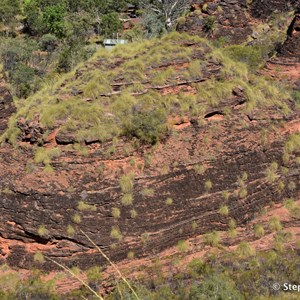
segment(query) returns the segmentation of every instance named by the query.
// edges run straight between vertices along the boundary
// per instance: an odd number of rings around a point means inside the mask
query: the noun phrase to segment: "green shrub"
[[[210,273],[211,272],[211,268],[210,265],[201,259],[193,259],[188,265],[188,271],[192,276],[197,278],[200,275],[206,275]]]
[[[93,282],[97,282],[102,279],[102,277],[101,268],[98,266],[94,266],[90,268],[86,271],[86,274],[87,278],[90,283]]]
[[[285,144],[285,151],[288,153],[292,153],[297,150],[300,149],[300,135],[299,133],[295,133],[290,135],[286,143]]]
[[[259,238],[263,237],[265,235],[265,231],[262,225],[260,224],[255,224],[254,229],[255,236]]]
[[[229,228],[233,228],[231,229],[236,228],[236,221],[235,220],[231,218],[229,222]]]
[[[228,236],[231,238],[236,238],[237,236],[237,230],[234,228],[229,228],[228,231]]]
[[[34,257],[34,261],[35,261],[39,263],[44,263],[45,259],[43,254],[42,253],[38,251],[38,252],[35,253]]]
[[[145,112],[142,112],[132,115],[131,119],[124,122],[125,132],[126,136],[134,137],[138,138],[142,142],[153,145],[157,143],[159,139],[163,137],[167,132],[167,121],[165,113],[162,111],[157,109],[149,111]]]
[[[278,217],[274,216],[275,217],[271,217],[269,220],[269,224],[268,222],[269,228],[272,231],[279,231],[283,228],[282,227],[281,223]]]
[[[239,197],[241,198],[245,198],[247,196],[248,192],[246,188],[244,187],[240,189],[239,193]]]
[[[266,173],[267,179],[270,182],[274,182],[278,177],[277,173],[278,167],[278,163],[276,162],[272,162],[271,166],[267,169]]]
[[[169,197],[168,197],[165,202],[165,204],[169,206],[173,204],[173,199]]]
[[[75,230],[73,226],[69,224],[67,227],[67,235],[71,237],[73,237],[75,233]]]
[[[218,246],[221,240],[221,236],[219,232],[215,231],[214,231],[210,233],[206,233],[204,236],[204,241],[206,245],[210,245],[210,246],[214,247]]]
[[[194,168],[193,166],[195,172],[199,175],[204,174],[206,169],[205,168],[204,166],[197,164],[195,166],[194,164]]]
[[[219,210],[219,213],[223,216],[228,216],[229,214],[229,210],[228,206],[224,205],[222,205]]]
[[[40,225],[42,226],[39,226],[37,232],[40,237],[44,237],[48,235],[49,232],[44,225]]]
[[[243,257],[246,257],[254,255],[255,253],[254,249],[252,249],[252,247],[246,242],[242,242],[238,245],[237,250],[238,254]]]
[[[187,242],[183,240],[180,240],[177,244],[177,248],[180,252],[184,252],[188,250],[188,246],[189,247]]]
[[[112,208],[112,216],[115,218],[120,218],[121,212],[119,208],[114,208],[116,207]]]
[[[193,300],[214,300],[212,299],[225,300],[229,299],[236,300],[241,300],[244,298],[237,289],[234,282],[230,278],[223,275],[214,274],[207,277],[199,284],[192,286],[188,299]]]
[[[119,241],[122,240],[123,237],[121,233],[119,228],[114,226],[113,226],[111,230],[110,235],[111,238],[119,240]]]
[[[284,201],[284,205],[286,209],[288,209],[290,214],[293,218],[300,219],[300,206],[293,200],[295,199],[288,199]]]
[[[121,203],[125,206],[127,206],[132,205],[133,201],[133,195],[131,193],[127,193],[123,195],[121,199]]]
[[[76,213],[76,215],[75,213],[72,217],[73,222],[77,224],[81,223],[81,216],[80,215]]]
[[[129,251],[127,254],[127,258],[130,259],[134,259],[135,253],[133,251]]]
[[[35,163],[42,163],[46,166],[50,164],[52,159],[60,156],[61,154],[61,152],[59,148],[53,148],[49,149],[43,148],[38,148],[35,154],[35,160],[34,158]]]
[[[133,210],[130,210],[130,214],[131,218],[136,218],[137,214],[136,210],[135,209],[131,209]]]
[[[241,62],[244,63],[251,68],[257,68],[263,61],[262,53],[260,48],[258,47],[252,46],[235,45],[227,47],[223,50],[226,55],[235,61]]]
[[[97,209],[95,205],[91,205],[86,203],[83,201],[79,201],[78,204],[77,209],[80,211],[96,211]]]
[[[133,180],[133,176],[129,174],[130,175],[124,175],[121,177],[119,182],[122,192],[126,194],[130,193],[133,189],[134,184]]]
[[[227,201],[229,199],[230,193],[227,191],[223,191],[222,193],[222,197]]]
[[[142,195],[145,196],[154,196],[154,189],[153,189],[145,188],[147,189],[143,189],[141,192]]]
[[[197,222],[194,220],[192,223],[191,227],[194,232],[198,226]]]
[[[214,16],[208,16],[205,20],[204,22],[203,29],[206,33],[210,33],[215,29],[216,23],[216,17]]]
[[[213,186],[213,184],[211,180],[207,180],[206,182],[205,180],[204,187],[207,192],[211,190]]]

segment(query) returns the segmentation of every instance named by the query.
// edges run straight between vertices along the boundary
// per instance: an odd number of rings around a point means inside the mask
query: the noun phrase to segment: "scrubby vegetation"
[[[193,259],[186,267],[184,271],[175,275],[164,274],[158,261],[147,268],[147,277],[140,276],[139,280],[129,282],[124,278],[129,285],[121,279],[116,284],[112,291],[107,294],[96,298],[103,299],[202,299],[219,299],[223,300],[232,299],[244,300],[249,299],[277,299],[298,299],[297,292],[283,292],[281,287],[279,290],[272,288],[274,283],[278,283],[282,287],[283,282],[297,283],[300,268],[297,249],[284,250],[280,252],[272,250],[263,252],[255,253],[247,243],[241,243],[236,252],[223,252],[219,255],[210,255],[203,259]],[[4,275],[0,276],[0,291],[1,299],[8,300],[23,297],[27,299],[36,299],[37,297],[45,299],[77,299],[82,298],[91,299],[92,292],[85,287],[62,296],[55,293],[55,281],[62,277],[62,275],[47,282],[41,279],[42,271],[35,271],[30,278],[25,281],[19,278],[17,274]],[[103,277],[100,267],[94,266],[85,272],[88,283],[96,289],[100,287]],[[185,241],[180,241],[177,246],[180,252],[186,251],[188,246]],[[69,270],[77,276],[83,271],[73,268]],[[36,261],[43,261],[42,254],[36,254]],[[6,283],[9,278],[10,284],[3,289],[3,279]],[[134,257],[134,252],[128,252],[129,260]],[[1,270],[5,271],[7,267],[2,265]],[[132,289],[137,295],[133,295]]]
[[[287,108],[286,101],[291,98],[289,92],[283,87],[255,74],[253,70],[259,67],[258,63],[261,59],[257,50],[242,46],[238,48],[230,46],[223,49],[215,49],[207,40],[185,34],[172,33],[160,39],[155,39],[123,46],[116,47],[113,51],[99,50],[85,65],[78,67],[76,71],[60,78],[57,83],[45,86],[41,91],[30,97],[17,103],[18,111],[4,137],[5,140],[15,141],[20,132],[17,132],[17,121],[21,116],[30,121],[34,116],[39,115],[41,125],[50,131],[60,124],[60,134],[72,135],[77,143],[82,143],[94,140],[103,142],[119,136],[126,136],[132,139],[137,139],[141,142],[152,145],[167,136],[171,129],[167,121],[169,116],[176,115],[185,115],[199,118],[204,115],[209,107],[216,107],[222,102],[233,97],[233,90],[239,88],[244,95],[246,100],[245,112],[250,112],[255,108],[269,106],[277,106],[285,115]],[[189,94],[181,92],[174,95],[160,93],[166,87],[173,87],[183,82],[196,89],[196,93]],[[214,61],[216,65],[220,65],[219,75],[211,75],[207,70],[212,67],[208,65],[208,61]],[[174,63],[187,66],[178,72]],[[202,167],[195,166],[196,173],[202,173]],[[186,47],[184,43],[193,43],[194,47]],[[49,164],[48,154],[47,161],[37,160]],[[205,81],[199,82],[203,77],[207,77]],[[194,60],[195,55],[202,60]]]

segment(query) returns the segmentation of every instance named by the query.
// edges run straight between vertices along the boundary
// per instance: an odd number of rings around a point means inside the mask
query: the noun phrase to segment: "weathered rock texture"
[[[99,143],[99,139],[91,137],[83,141],[88,149],[85,154],[73,148],[75,137],[69,133],[59,132],[59,127],[64,120],[59,120],[51,133],[41,125],[38,116],[33,120],[19,119],[18,126],[21,131],[19,148],[13,149],[9,144],[0,148],[0,263],[6,263],[19,268],[31,268],[39,263],[34,262],[33,256],[38,251],[69,266],[77,265],[83,268],[106,262],[80,230],[87,233],[93,241],[103,249],[114,262],[126,258],[128,252],[132,251],[139,257],[156,254],[184,239],[214,230],[227,230],[230,218],[234,218],[239,226],[244,226],[251,222],[264,207],[273,203],[281,203],[287,198],[299,199],[300,182],[299,143],[289,147],[288,157],[284,153],[291,135],[300,132],[300,114],[295,102],[281,103],[286,106],[285,114],[272,102],[262,108],[259,103],[249,114],[245,108],[248,100],[242,88],[237,86],[230,97],[225,98],[216,105],[207,105],[206,112],[198,117],[169,117],[173,127],[166,138],[153,148],[144,146],[134,147],[126,138],[116,142]],[[204,14],[218,13],[219,32],[212,32],[216,36],[226,35],[234,31],[235,42],[244,40],[245,35],[252,32],[249,26],[250,15],[245,1],[225,0],[219,2],[219,12],[215,1],[208,3]],[[187,61],[173,61],[155,67],[162,71],[172,64],[177,67],[176,82],[155,86],[148,81],[142,82],[144,89],[141,93],[146,93],[154,89],[164,94],[195,93],[195,84],[213,77],[217,80],[221,74],[221,65],[214,59],[208,60],[200,77],[184,81],[181,76],[188,67]],[[61,150],[61,156],[52,160],[53,172],[44,172],[42,166],[33,162],[33,152],[37,144],[45,144],[45,148],[56,146]],[[132,192],[134,203],[127,205],[122,204],[123,193],[120,187],[120,177],[134,174]],[[112,83],[111,92],[101,94],[101,100],[109,102],[112,95],[117,95],[126,83],[120,73],[120,78]],[[101,58],[96,62],[90,62],[76,72],[75,77],[68,79],[72,84],[90,68],[99,69],[105,64]],[[67,101],[63,84],[57,95],[57,101]],[[193,59],[201,59],[207,50],[204,46],[203,51],[193,52]],[[195,20],[181,30],[199,30]],[[229,216],[220,215],[219,210],[222,205],[228,205]],[[52,269],[57,267],[47,260],[41,265],[45,269]],[[125,62],[121,59],[111,62],[110,70]],[[71,93],[83,94],[75,85]],[[1,114],[2,120],[9,117],[10,112]],[[92,99],[81,99],[83,105]],[[90,206],[77,205],[82,201]]]
[[[234,218],[240,226],[247,225],[265,205],[282,202],[286,198],[299,197],[300,168],[294,161],[299,152],[292,154],[288,163],[282,161],[282,154],[287,137],[292,133],[299,131],[300,122],[299,113],[291,114],[287,119],[278,117],[276,111],[256,112],[250,117],[240,111],[240,105],[236,105],[231,119],[224,119],[221,111],[208,117],[203,124],[187,123],[183,126],[177,125],[176,134],[168,138],[152,155],[150,164],[146,164],[142,154],[145,149],[126,155],[120,146],[111,159],[107,160],[103,154],[105,150],[104,146],[90,146],[89,156],[80,156],[76,151],[61,147],[64,154],[53,162],[55,172],[47,174],[39,169],[29,170],[30,153],[24,148],[13,153],[9,147],[1,148],[0,174],[1,180],[1,222],[0,229],[1,261],[20,268],[30,268],[34,265],[33,256],[37,250],[68,265],[78,265],[85,268],[97,263],[105,263],[102,258],[79,230],[84,230],[115,262],[124,259],[129,251],[134,251],[138,257],[156,253],[175,244],[178,240],[214,230],[227,230],[229,218]],[[124,206],[120,203],[122,195],[119,184],[120,175],[135,172],[133,195],[133,205]],[[270,181],[267,176],[268,169],[275,161],[278,165],[276,180]],[[111,237],[111,230],[114,226],[120,229],[123,238],[119,241]],[[81,211],[77,208],[79,200],[94,206],[96,209]],[[230,212],[229,216],[221,216],[218,211],[222,204],[228,205]],[[242,188],[238,178],[242,178],[245,171],[248,177],[244,179],[247,194],[241,195]],[[113,218],[111,208],[119,208],[121,212],[120,218]],[[77,230],[74,236],[69,236],[66,231],[69,224]],[[205,167],[202,174],[197,174],[195,166],[199,164]],[[76,214],[80,215],[82,223],[76,224],[72,218]],[[56,267],[46,261],[43,267],[49,269]],[[288,174],[280,172],[283,165],[289,168]],[[229,191],[229,200],[224,200],[223,191]],[[164,204],[168,197],[173,199],[172,205]],[[212,182],[212,187],[205,185],[208,180]],[[40,234],[41,226],[46,227],[42,235]],[[132,208],[137,212],[136,218],[132,213]],[[136,165],[131,164],[134,157]],[[194,220],[198,227],[192,226]],[[284,188],[279,188],[282,181]]]
[[[298,0],[292,0],[288,1],[284,0],[254,0],[251,5],[251,12],[254,17],[259,18],[264,20],[274,13],[278,13],[287,11],[292,8],[296,7],[298,3]]]
[[[246,1],[230,0],[222,0],[220,1],[200,1],[196,7],[198,9],[182,20],[180,22],[177,29],[182,32],[189,32],[189,33],[216,39],[221,38],[230,43],[239,43],[245,41],[253,32],[252,24]]]
[[[300,13],[296,14],[288,30],[287,35],[287,39],[282,47],[280,51],[281,56],[287,57],[290,58],[294,58],[300,61]]]
[[[285,13],[295,11],[299,8],[299,1],[271,0],[262,1],[256,0],[251,3],[245,0],[214,0],[210,1],[195,1],[192,7],[192,13],[186,17],[181,19],[177,29],[182,32],[188,32],[192,34],[208,37],[214,39],[220,39],[224,42],[234,44],[258,39],[261,35],[263,38],[268,31],[278,30],[274,28],[274,24],[270,27],[265,25],[273,18],[278,17],[280,13]],[[278,20],[279,24],[279,30],[285,30],[285,17],[282,20]],[[261,33],[257,30],[259,23],[261,27],[265,27]]]

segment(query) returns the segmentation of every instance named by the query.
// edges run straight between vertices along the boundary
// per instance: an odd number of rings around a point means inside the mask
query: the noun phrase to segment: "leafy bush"
[[[131,174],[127,175],[124,175],[121,177],[119,182],[122,192],[126,194],[126,193],[130,193],[133,189],[134,185],[133,179],[131,175]]]
[[[221,240],[221,236],[219,232],[215,231],[214,231],[210,233],[206,233],[204,236],[204,240],[205,244],[209,245],[213,247],[214,247],[218,246]]]
[[[115,218],[120,218],[121,212],[119,208],[113,207],[112,210],[112,216]]]
[[[143,112],[138,113],[133,115],[129,123],[125,124],[125,135],[132,137],[136,137],[145,143],[151,144],[153,145],[157,143],[160,138],[161,138],[167,133],[166,116],[164,112],[160,110],[156,109],[151,111]]]
[[[278,217],[274,216],[275,217],[271,217],[269,220],[269,229],[272,231],[279,231],[283,228],[282,227],[281,223]]]
[[[198,285],[194,285],[191,290],[189,297],[190,300],[208,300],[212,299],[225,300],[231,299],[234,300],[242,300],[243,298],[237,289],[234,282],[229,278],[223,275],[211,275]]]
[[[80,211],[96,211],[96,209],[97,209],[95,205],[91,205],[87,203],[86,203],[83,201],[79,201],[78,204],[77,209]]]
[[[98,33],[102,34],[105,37],[109,38],[113,38],[113,35],[116,35],[122,27],[122,25],[119,19],[119,15],[115,12],[111,12],[111,13],[106,14],[102,17],[101,32]]]
[[[121,199],[121,203],[125,206],[127,206],[132,205],[133,201],[133,195],[131,193],[127,193],[123,195]]]
[[[39,46],[42,51],[45,51],[51,53],[55,51],[58,46],[59,42],[57,37],[55,35],[49,34],[44,34],[39,41]]]
[[[203,29],[206,33],[210,33],[215,29],[216,23],[216,17],[214,16],[208,16],[205,20],[203,27]]]
[[[224,205],[222,205],[219,210],[219,213],[224,216],[228,216],[229,214],[229,210],[228,206]]]
[[[114,226],[115,227],[112,227],[110,234],[111,238],[116,239],[120,241],[123,238],[119,228]]]
[[[254,228],[255,236],[259,238],[263,237],[265,233],[265,231],[262,225],[260,224],[255,224]]]
[[[250,46],[234,45],[232,46],[227,47],[224,49],[224,53],[234,60],[240,62],[247,64],[250,68],[256,68],[262,63],[263,59],[261,51],[259,47]]]

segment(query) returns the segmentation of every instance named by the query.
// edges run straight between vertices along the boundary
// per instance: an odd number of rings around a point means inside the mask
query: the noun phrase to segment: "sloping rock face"
[[[293,7],[297,5],[298,0],[292,0],[288,1],[284,0],[254,0],[251,5],[251,11],[252,15],[256,18],[260,18],[265,20],[267,18],[273,13],[276,12],[282,12],[287,11]]]
[[[246,1],[244,0],[222,0],[220,1],[201,1],[197,3],[196,10],[180,22],[177,28],[179,32],[188,32],[192,34],[203,36],[216,39],[221,38],[228,43],[239,43],[245,41],[249,35],[251,35],[253,31],[251,21]]]
[[[0,147],[0,203],[1,211],[0,234],[0,263],[7,263],[14,267],[31,269],[34,265],[47,270],[58,268],[47,259],[42,263],[34,262],[34,255],[39,252],[68,266],[78,266],[85,269],[96,264],[102,265],[106,262],[86,237],[85,233],[115,262],[125,259],[131,250],[138,258],[156,254],[184,239],[215,230],[227,230],[231,219],[235,219],[238,226],[244,227],[259,214],[264,207],[291,198],[299,200],[300,183],[299,146],[300,116],[299,107],[291,100],[275,97],[268,100],[261,95],[262,91],[254,88],[264,80],[248,73],[240,75],[244,80],[233,81],[239,70],[233,69],[232,62],[223,73],[225,63],[216,56],[209,56],[211,48],[202,41],[185,40],[180,36],[173,42],[167,37],[168,43],[161,45],[162,52],[177,50],[173,56],[167,56],[146,67],[138,86],[133,86],[137,81],[133,80],[132,65],[128,66],[129,78],[123,68],[130,54],[117,52],[116,57],[106,59],[100,55],[97,60],[88,62],[58,86],[51,98],[43,93],[28,103],[28,115],[19,118],[16,125],[21,132],[17,149],[7,145]],[[131,87],[126,93],[134,96],[149,95],[144,100],[153,105],[154,98],[164,95],[163,104],[170,107],[177,98],[169,116],[170,130],[161,142],[152,147],[138,142],[134,137],[110,140],[100,143],[99,136],[83,136],[82,145],[78,144],[74,122],[68,128],[71,132],[58,130],[72,117],[77,117],[81,107],[96,109],[103,103],[99,115],[108,117],[112,125],[120,123],[117,109],[129,112],[121,100],[112,112],[109,105],[117,100],[114,96],[121,95],[125,85]],[[70,94],[84,95],[84,87],[100,72],[102,80],[108,70],[113,71],[116,77],[108,83],[109,87],[99,89],[95,98],[83,96],[75,102]],[[71,108],[66,114],[59,114],[48,123],[48,128],[43,126],[38,116],[33,120],[26,120],[42,110],[42,105],[50,107],[52,115],[60,108]],[[162,73],[171,67],[176,70],[176,74],[162,83],[151,80],[151,76]],[[46,168],[40,163],[49,164],[48,159],[41,159],[43,151],[54,150],[57,155],[53,155],[51,164],[53,169]],[[195,102],[199,110],[194,113],[179,114],[182,105],[188,112]],[[214,97],[208,102],[209,92],[219,88],[219,102]],[[140,49],[142,60],[148,52],[153,56],[156,48]],[[220,215],[219,208],[224,205],[228,205],[229,215]],[[38,145],[44,145],[38,159],[33,155]],[[262,89],[271,92],[276,88],[268,82]],[[89,114],[79,125],[90,125]],[[225,93],[227,83],[239,82]],[[139,111],[141,103],[136,103],[133,107],[134,113]],[[187,57],[182,55],[184,46],[188,50]],[[76,114],[72,116],[74,103],[77,107]],[[133,66],[141,65],[141,61],[135,61]],[[42,96],[48,99],[48,103],[43,103]],[[249,76],[255,79],[246,83]],[[252,90],[252,100],[248,93]],[[97,122],[102,121],[98,115]]]
[[[69,266],[77,265],[84,269],[105,262],[86,238],[81,230],[89,235],[110,257],[114,261],[125,259],[128,252],[132,251],[139,257],[158,253],[182,239],[214,230],[227,230],[230,218],[234,218],[239,226],[244,226],[250,221],[267,205],[280,202],[288,198],[299,199],[300,168],[295,159],[300,153],[298,148],[289,153],[288,159],[283,156],[290,136],[300,131],[300,113],[295,112],[283,117],[271,108],[264,111],[256,110],[250,115],[243,113],[243,101],[236,95],[236,100],[227,106],[233,108],[233,114],[228,118],[224,118],[223,112],[226,106],[220,107],[203,117],[201,124],[192,120],[187,120],[174,128],[174,135],[168,137],[151,155],[150,163],[143,155],[148,151],[144,147],[128,152],[129,144],[124,140],[117,147],[112,157],[108,159],[104,155],[109,145],[89,145],[89,155],[82,156],[77,151],[61,146],[62,156],[53,161],[55,173],[45,173],[38,166],[30,169],[31,155],[30,147],[24,147],[13,153],[10,147],[1,148],[0,172],[1,208],[0,239],[0,263],[6,263],[19,268],[31,268],[35,265],[49,270],[56,267],[48,261],[41,265],[34,261],[34,254],[38,251]],[[121,204],[124,194],[121,190],[119,178],[130,173],[134,173],[132,192],[134,203],[127,205]],[[229,216],[223,216],[218,212],[221,205],[227,205],[230,212]],[[120,215],[116,216],[112,213],[117,207],[120,211]],[[90,206],[81,207],[77,204],[81,201]],[[166,198],[172,198],[172,203],[166,204]],[[271,179],[269,173],[274,173]]]
[[[262,27],[266,27],[264,32],[262,33],[263,37],[267,31],[275,29],[267,27],[266,24],[273,15],[280,13],[284,13],[296,10],[300,2],[296,0],[287,1],[283,0],[264,0],[266,1],[255,0],[251,2],[243,0],[214,0],[212,1],[195,1],[192,7],[192,13],[180,21],[177,30],[183,32],[188,32],[192,34],[208,37],[214,39],[221,39],[223,42],[235,44],[249,41],[249,40],[258,38],[257,25],[261,23]],[[282,20],[280,25],[279,27],[284,27],[284,21]]]
[[[298,12],[294,18],[288,30],[287,35],[287,39],[282,47],[280,51],[280,55],[284,57],[290,58],[294,58],[299,61],[300,61],[300,15]]]
[[[14,106],[12,97],[2,76],[0,74],[0,135],[2,134],[7,127],[8,120],[11,115],[15,112],[15,108]]]

